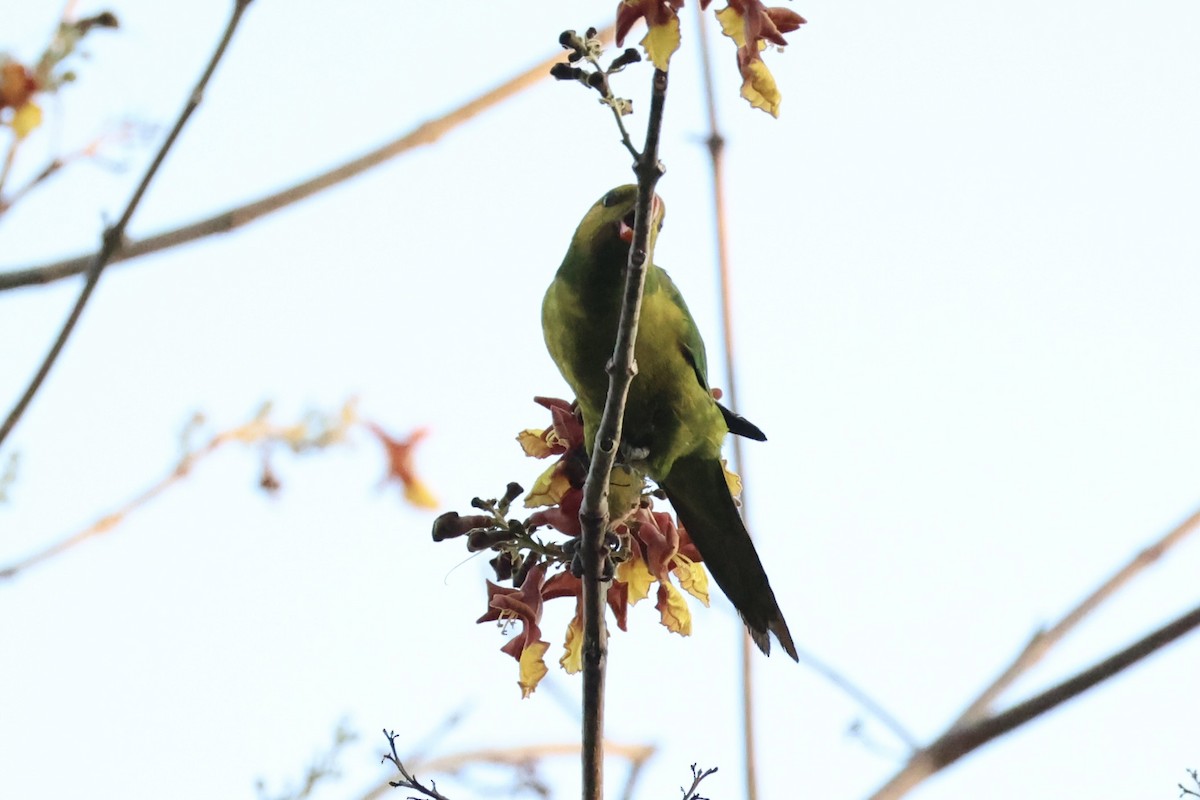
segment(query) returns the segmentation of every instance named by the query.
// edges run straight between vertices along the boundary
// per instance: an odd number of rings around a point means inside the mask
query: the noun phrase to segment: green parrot
[[[753,640],[768,655],[772,631],[786,652],[798,661],[796,649],[761,562],[729,490],[721,462],[721,445],[728,432],[765,442],[765,435],[754,425],[716,402],[708,385],[705,346],[684,301],[665,270],[648,263],[635,354],[638,372],[630,387],[623,425],[621,456],[659,483],[716,581],[739,612]],[[633,228],[637,189],[635,184],[612,189],[591,207],[576,231],[564,259],[546,293],[542,309],[543,332],[549,353],[576,395],[584,422],[586,447],[591,452],[609,388],[606,367],[614,350]],[[665,207],[656,195],[652,207],[651,243],[661,227]]]

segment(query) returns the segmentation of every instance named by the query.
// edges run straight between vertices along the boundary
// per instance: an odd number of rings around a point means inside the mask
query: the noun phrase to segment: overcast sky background
[[[748,446],[745,474],[758,545],[796,640],[876,696],[924,742],[937,734],[1033,634],[1200,503],[1200,49],[1200,5],[1187,2],[850,3],[808,0],[791,6],[811,20],[784,53],[766,54],[785,96],[779,121],[743,103],[730,41],[713,41],[728,159],[741,408],[770,438]],[[275,793],[296,782],[342,718],[363,735],[322,797],[356,797],[380,779],[381,727],[397,729],[402,753],[417,750],[453,711],[466,716],[427,752],[576,741],[578,681],[554,665],[571,604],[547,607],[550,677],[532,699],[521,701],[500,631],[473,622],[485,609],[486,562],[428,537],[433,514],[404,506],[395,488],[376,488],[384,466],[377,444],[360,435],[350,448],[276,462],[283,494],[261,494],[256,453],[228,449],[113,533],[0,586],[0,794],[14,798],[253,798],[258,777]],[[607,189],[632,177],[609,116],[585,90],[548,81],[443,140],[239,232],[111,268],[50,379],[4,450],[20,450],[20,475],[0,513],[0,566],[87,524],[148,486],[175,463],[180,429],[197,409],[219,427],[238,424],[271,399],[281,421],[358,396],[363,413],[397,433],[429,425],[417,463],[446,509],[538,474],[512,437],[546,419],[531,397],[567,393],[540,340],[540,299],[583,212]],[[352,156],[457,105],[553,52],[560,30],[608,23],[614,2],[290,3],[256,0],[198,111],[135,218],[130,234],[140,237],[255,197]],[[1175,798],[1187,768],[1200,768],[1200,638],[1195,635],[980,752],[914,791],[923,800],[1049,797]],[[723,598],[696,614],[690,640],[668,634],[647,602],[610,641],[608,732],[615,741],[658,745],[638,797],[675,797],[693,762],[722,769],[703,786],[713,799],[741,796],[737,671],[740,623]],[[112,0],[121,31],[94,35],[80,81],[47,107],[48,123],[27,145],[27,171],[128,118],[169,127],[224,25],[227,4]],[[807,669],[780,657],[756,660],[762,797],[863,798],[901,765],[904,748],[854,703]],[[683,291],[719,366],[719,323],[695,21],[689,8],[668,99],[660,190],[669,211],[656,255]],[[86,252],[123,207],[153,148],[117,150],[124,172],[80,163],[0,221],[0,269]],[[1010,693],[1017,700],[1097,660],[1196,604],[1200,545],[1190,541],[1107,605]],[[27,381],[79,290],[70,282],[0,294],[0,394],[5,410]],[[4,2],[0,47],[33,61],[62,10],[59,2]],[[644,130],[648,67],[620,79]],[[561,798],[577,792],[577,764],[565,758],[547,768]],[[456,799],[487,794],[480,784],[444,778],[437,785]],[[869,743],[846,733],[861,718]]]

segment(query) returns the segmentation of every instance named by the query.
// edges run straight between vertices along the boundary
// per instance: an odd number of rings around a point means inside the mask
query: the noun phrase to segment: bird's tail
[[[768,632],[773,632],[788,655],[798,662],[798,654],[761,562],[728,488],[720,461],[712,458],[684,457],[675,461],[667,479],[660,484],[720,588],[739,612],[753,640],[763,653],[769,655],[770,647]]]

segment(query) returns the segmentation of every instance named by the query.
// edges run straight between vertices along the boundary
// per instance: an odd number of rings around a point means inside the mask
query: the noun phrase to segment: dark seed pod
[[[451,511],[438,516],[433,523],[432,532],[432,538],[436,543],[444,540],[461,536],[472,530],[487,525],[492,522],[492,517],[481,515],[471,515],[463,517],[456,512]]]
[[[501,502],[505,504],[509,504],[522,494],[524,490],[522,486],[514,481],[507,484],[505,493]]]
[[[610,71],[616,71],[624,68],[624,67],[641,61],[641,55],[636,49],[630,48],[614,59],[609,68]]]
[[[467,547],[470,552],[476,552],[490,548],[497,544],[512,540],[511,534],[505,530],[477,528],[467,534]]]

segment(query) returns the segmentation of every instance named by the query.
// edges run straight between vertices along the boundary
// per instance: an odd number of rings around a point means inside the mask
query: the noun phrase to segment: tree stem
[[[604,697],[607,644],[605,610],[609,581],[602,580],[602,571],[608,556],[604,542],[609,520],[608,499],[609,479],[620,445],[624,412],[629,389],[637,370],[634,352],[647,264],[651,263],[650,234],[654,188],[663,172],[658,153],[667,86],[667,73],[656,69],[645,146],[633,168],[638,180],[634,233],[627,270],[625,290],[613,357],[609,364],[609,390],[594,445],[580,512],[584,633],[583,652],[583,800],[603,800],[603,773]]]

